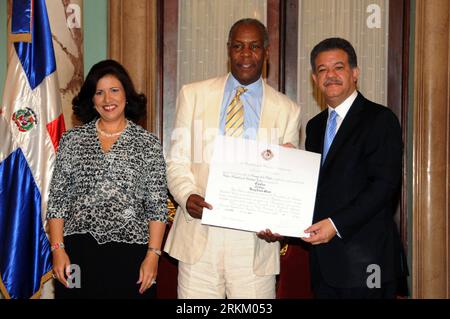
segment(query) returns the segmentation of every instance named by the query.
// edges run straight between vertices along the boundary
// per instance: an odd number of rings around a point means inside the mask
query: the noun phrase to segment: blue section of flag
[[[39,290],[42,276],[52,269],[49,242],[43,229],[41,217],[41,196],[25,157],[21,149],[17,149],[6,158],[0,165],[0,272],[2,276],[2,281],[11,298],[30,298]]]
[[[33,90],[42,82],[45,77],[53,73],[56,69],[56,62],[53,47],[51,31],[45,4],[45,0],[34,0],[34,9],[32,37],[32,43],[20,42],[15,44],[16,51],[24,71],[27,76],[29,84]],[[13,12],[13,14],[20,14],[20,12]]]
[[[32,5],[32,0],[14,0],[12,5],[13,7],[12,12],[13,12],[12,16],[11,31],[14,34],[27,33],[31,33]]]

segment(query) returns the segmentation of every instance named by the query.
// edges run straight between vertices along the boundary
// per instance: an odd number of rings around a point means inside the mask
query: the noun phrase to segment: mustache
[[[327,85],[333,84],[342,85],[342,81],[340,79],[336,78],[331,78],[327,79],[324,83],[324,86],[329,86]]]

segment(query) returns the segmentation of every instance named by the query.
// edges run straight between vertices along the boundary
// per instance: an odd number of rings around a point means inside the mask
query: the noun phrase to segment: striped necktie
[[[225,135],[235,137],[241,137],[243,133],[244,129],[244,109],[241,101],[240,100],[240,95],[248,90],[243,87],[238,87],[235,96],[227,108],[226,114],[225,131]]]
[[[324,146],[323,148],[322,165],[324,162],[330,147],[336,134],[337,122],[336,120],[337,116],[337,112],[333,110],[334,111],[331,111],[328,119],[327,126],[325,134]]]

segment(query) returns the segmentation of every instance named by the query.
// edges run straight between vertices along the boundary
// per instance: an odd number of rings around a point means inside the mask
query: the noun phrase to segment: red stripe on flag
[[[65,131],[65,126],[63,114],[61,114],[58,118],[51,122],[47,124],[47,129],[51,138],[54,147],[56,152],[58,147],[60,138]]]

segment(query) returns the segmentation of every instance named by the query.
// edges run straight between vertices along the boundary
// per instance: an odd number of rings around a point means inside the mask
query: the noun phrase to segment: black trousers
[[[152,285],[143,295],[139,293],[140,284],[136,284],[139,278],[139,272],[140,266],[147,252],[147,245],[132,244],[112,242],[99,245],[93,237],[89,234],[74,234],[64,238],[65,248],[71,263],[79,266],[80,284],[80,288],[66,288],[62,284],[55,280],[55,299],[150,299],[156,297],[156,285]],[[72,278],[69,280],[76,285],[76,280]],[[71,274],[75,275],[75,271]]]

